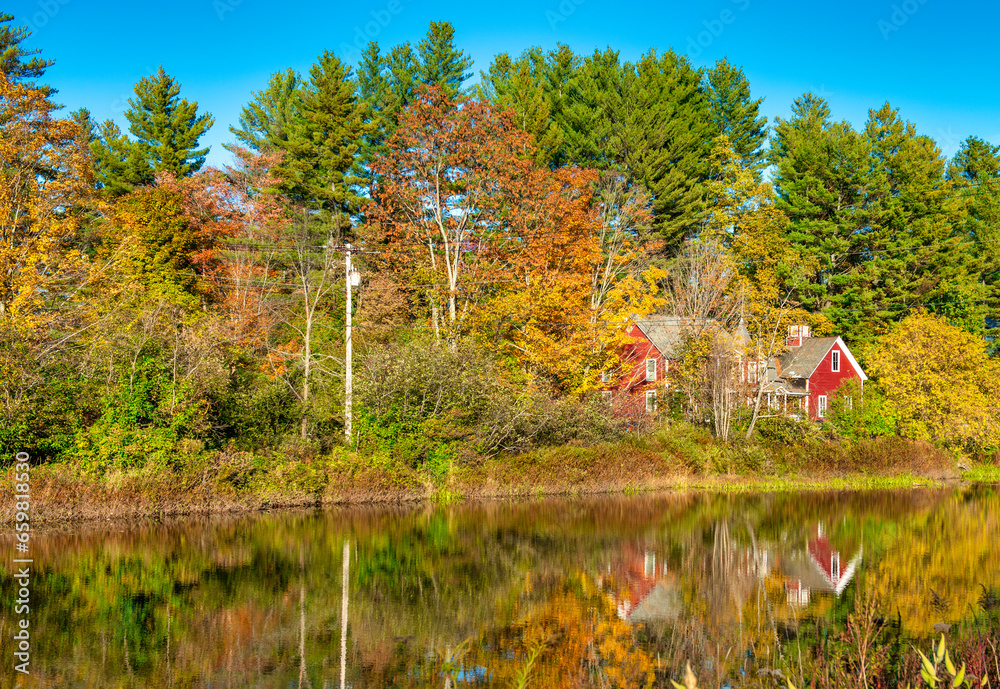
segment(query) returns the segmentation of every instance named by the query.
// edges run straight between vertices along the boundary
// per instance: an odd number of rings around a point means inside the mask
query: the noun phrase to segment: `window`
[[[656,381],[656,360],[651,358],[646,360],[646,381]]]
[[[840,372],[840,352],[835,349],[832,353],[832,361],[831,363],[833,372]]]
[[[845,408],[849,410],[853,410],[853,397],[851,396],[846,396],[845,399]]]
[[[645,394],[646,412],[655,412],[657,405],[657,394],[655,390],[648,390]]]
[[[831,557],[831,577],[835,582],[839,580],[840,576],[840,558],[839,553],[833,553]]]
[[[827,396],[821,394],[818,398],[818,417],[822,418],[825,416],[827,409]]]
[[[608,383],[610,380],[610,373],[606,370],[601,372],[601,382],[604,383]]]
[[[603,402],[610,406],[612,405],[613,398],[612,391],[602,391],[601,396]]]

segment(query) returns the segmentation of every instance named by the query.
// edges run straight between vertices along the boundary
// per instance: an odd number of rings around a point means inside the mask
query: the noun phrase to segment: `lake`
[[[31,676],[18,678],[23,687],[340,687],[342,666],[349,687],[665,686],[688,661],[707,686],[727,686],[774,669],[803,670],[815,663],[818,648],[843,636],[849,616],[873,600],[883,646],[928,648],[937,624],[953,624],[952,633],[996,617],[1000,567],[1000,500],[996,487],[980,485],[903,491],[743,494],[684,493],[443,506],[359,508],[200,519],[130,526],[83,525],[51,527],[33,533],[31,596]],[[0,655],[12,662],[13,600],[4,603]],[[3,592],[17,591],[11,570],[4,568]],[[4,673],[3,687],[13,687],[14,673]],[[3,546],[14,551],[8,528]],[[340,634],[346,604],[347,636]]]

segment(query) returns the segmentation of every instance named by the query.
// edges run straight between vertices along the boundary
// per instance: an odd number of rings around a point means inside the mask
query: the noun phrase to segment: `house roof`
[[[781,356],[779,376],[785,378],[809,378],[832,348],[837,341],[837,337],[804,338],[801,346],[792,349]]]
[[[649,316],[645,318],[632,320],[639,328],[664,358],[673,359],[678,357],[680,348],[684,343],[685,335],[692,334],[698,334],[704,331],[717,329],[721,327],[712,319],[674,316]]]
[[[833,347],[838,341],[841,349],[862,380],[868,380],[867,376],[840,337],[819,337],[803,339],[801,346],[793,349],[779,357],[780,370],[778,374],[779,378],[796,378],[809,379]]]

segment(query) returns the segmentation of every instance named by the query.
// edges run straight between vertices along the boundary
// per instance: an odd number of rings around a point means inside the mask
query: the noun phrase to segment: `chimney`
[[[796,325],[792,326],[789,326],[788,336],[785,343],[788,348],[796,348],[802,346],[804,340],[811,337],[810,328],[808,325]]]

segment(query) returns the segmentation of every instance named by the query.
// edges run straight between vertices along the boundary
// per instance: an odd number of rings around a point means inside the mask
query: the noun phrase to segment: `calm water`
[[[961,623],[980,610],[983,592],[1000,585],[1000,498],[995,487],[982,486],[930,491],[729,496],[696,494],[387,510],[349,510],[269,515],[109,530],[90,528],[35,533],[33,547],[31,676],[21,687],[340,687],[341,611],[347,602],[346,683],[350,687],[510,686],[525,672],[531,686],[634,686],[652,677],[658,687],[688,658],[701,675],[720,679],[789,661],[809,640],[838,629],[863,595],[876,596],[899,633],[916,640],[931,637],[935,622]],[[2,687],[12,687],[12,600],[3,603],[0,655],[4,660]],[[3,568],[3,592],[16,591],[9,569]],[[9,534],[4,534],[4,552],[13,552]],[[345,592],[345,543],[349,554]]]

